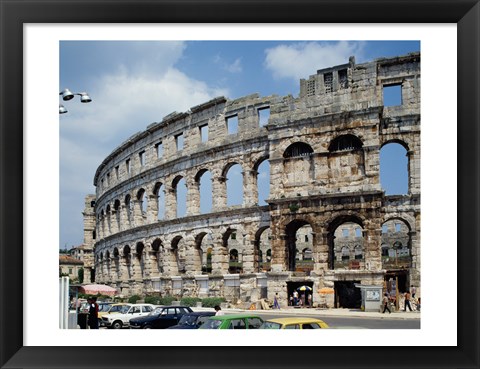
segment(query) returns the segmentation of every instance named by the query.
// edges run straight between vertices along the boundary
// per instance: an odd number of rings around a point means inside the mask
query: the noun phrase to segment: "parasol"
[[[115,295],[117,291],[116,289],[107,285],[95,284],[88,284],[90,285],[85,285],[80,287],[79,289],[81,293],[88,294],[93,294],[91,295],[99,294],[111,296]]]
[[[313,289],[309,286],[305,285],[302,286],[297,288],[298,291],[306,291],[311,292],[312,290]]]

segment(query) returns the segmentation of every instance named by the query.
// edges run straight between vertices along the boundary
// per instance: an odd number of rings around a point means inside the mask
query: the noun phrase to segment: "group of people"
[[[97,297],[88,297],[87,300],[89,310],[88,311],[88,326],[92,329],[99,329],[99,323],[98,316],[99,306],[96,301],[97,301]]]
[[[299,297],[299,293],[295,290],[291,296],[290,294],[289,301],[289,305],[292,306],[296,306],[303,307],[305,306],[312,307],[312,296],[309,292],[307,295],[303,294]]]
[[[413,311],[411,304],[412,300],[414,300],[416,305],[416,310],[420,312],[421,305],[421,301],[420,297],[417,299],[415,299],[416,293],[416,289],[413,285],[410,290],[405,292],[404,295],[404,307],[403,311],[407,312],[408,307],[409,311]],[[397,297],[391,298],[387,291],[384,295],[382,302],[383,304],[383,312],[384,314],[387,310],[390,314],[391,312],[389,306],[392,301],[396,304],[396,298]]]

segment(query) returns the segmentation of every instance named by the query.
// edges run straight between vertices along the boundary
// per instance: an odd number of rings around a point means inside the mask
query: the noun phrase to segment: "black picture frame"
[[[348,0],[250,1],[202,0],[77,1],[73,0],[0,0],[1,43],[0,110],[0,283],[0,364],[2,368],[267,368],[295,368],[299,366],[316,368],[479,368],[479,208],[479,132],[480,6],[478,0],[394,0],[390,1]],[[23,23],[187,23],[456,23],[458,42],[458,174],[458,219],[446,219],[446,223],[457,221],[458,241],[458,345],[454,347],[407,347],[403,346],[369,347],[280,347],[270,346],[254,347],[185,347],[179,346],[137,347],[39,347],[23,346],[23,234],[23,126]],[[448,295],[438,296],[438,308],[448,308]],[[451,193],[439,202],[454,198],[455,194]],[[439,272],[439,279],[447,272],[443,267]]]

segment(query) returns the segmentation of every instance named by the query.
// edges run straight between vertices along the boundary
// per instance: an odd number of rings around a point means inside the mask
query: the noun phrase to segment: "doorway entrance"
[[[305,301],[309,302],[308,301],[308,294],[312,295],[311,296],[311,302],[313,307],[313,282],[311,281],[294,281],[296,282],[289,281],[291,282],[287,282],[287,293],[289,304],[289,306],[291,306],[290,301],[290,296],[294,297],[293,296],[294,291],[297,291],[299,299],[301,299],[303,303],[303,306],[306,306]],[[311,290],[306,289],[308,290],[304,291],[300,290],[299,289],[304,286],[307,286],[311,288]],[[302,294],[303,296],[303,300],[302,298]]]
[[[394,290],[391,292],[395,292],[396,287],[398,287],[398,292],[401,294],[406,292],[409,290],[408,277],[408,272],[405,270],[388,270],[385,274],[384,279],[386,283],[387,291],[390,292],[390,288]]]
[[[335,308],[355,308],[357,309],[361,307],[362,298],[360,289],[354,286],[358,283],[359,285],[360,281],[334,281],[335,301]]]

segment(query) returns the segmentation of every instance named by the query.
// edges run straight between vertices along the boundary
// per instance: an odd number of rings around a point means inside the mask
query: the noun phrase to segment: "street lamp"
[[[92,100],[88,94],[88,93],[84,92],[78,93],[72,93],[69,89],[65,89],[59,93],[64,101],[68,101],[74,98],[74,95],[79,95],[80,97],[80,101],[83,103],[88,103],[92,101]],[[68,111],[61,103],[59,106],[59,114],[63,114],[68,112]]]

